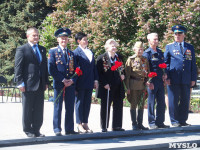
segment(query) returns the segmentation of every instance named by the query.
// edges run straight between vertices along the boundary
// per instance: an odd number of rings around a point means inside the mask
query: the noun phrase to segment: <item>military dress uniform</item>
[[[74,53],[67,48],[66,47],[63,51],[59,44],[58,46],[51,49],[50,48],[48,59],[48,67],[49,73],[53,78],[54,98],[56,101],[54,104],[53,126],[53,128],[55,133],[59,133],[62,131],[61,124],[61,116],[62,112],[63,100],[65,103],[65,125],[64,123],[65,129],[65,133],[67,134],[71,133],[72,135],[74,132],[74,113],[75,93],[75,84],[77,79],[77,75],[73,78],[72,79],[74,83],[70,86],[65,88],[65,89],[57,101],[56,99],[61,91],[63,90],[64,86],[63,80],[66,79],[71,79],[71,78],[75,72],[76,64]]]
[[[155,51],[150,47],[143,53],[143,56],[147,58],[149,62],[150,72],[156,72],[157,74],[157,76],[152,79],[152,83],[154,84],[154,88],[153,90],[147,89],[148,93],[148,120],[150,128],[163,128],[168,127],[164,125],[165,115],[165,98],[164,83],[162,78],[163,76],[163,71],[160,67],[159,69],[159,64],[165,63],[164,62],[164,56],[162,51],[158,48],[157,47],[157,52]],[[155,103],[155,98],[157,103],[156,108],[156,117],[155,114],[154,109]]]
[[[143,118],[144,104],[146,97],[145,82],[146,84],[147,79],[147,75],[149,71],[149,65],[148,60],[144,57],[139,57],[136,55],[132,55],[134,56],[129,57],[126,63],[125,69],[125,73],[126,85],[127,89],[130,89],[130,94],[127,95],[128,101],[129,101],[131,105],[130,112],[132,121],[132,125],[133,129],[147,129],[142,124]],[[136,109],[138,105],[138,109],[137,122],[136,119]]]
[[[172,126],[176,126],[178,125],[182,126],[189,125],[185,122],[188,118],[189,105],[190,93],[190,87],[191,81],[196,81],[197,77],[195,54],[193,46],[183,41],[180,46],[180,43],[176,42],[166,45],[166,50],[164,54],[165,60],[166,65],[167,63],[167,71],[168,79],[170,79],[170,85],[168,86],[169,108],[169,113]],[[185,32],[186,30],[187,29],[182,26],[175,26],[171,29],[175,32]]]

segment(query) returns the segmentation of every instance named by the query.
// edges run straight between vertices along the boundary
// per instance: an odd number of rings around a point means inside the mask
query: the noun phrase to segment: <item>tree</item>
[[[0,29],[0,62],[1,66],[0,70],[0,74],[5,75],[8,81],[11,82],[14,76],[14,58],[16,47],[20,46],[26,42],[26,35],[25,31],[30,27],[34,27],[38,28],[47,14],[53,12],[53,9],[52,4],[56,2],[56,0],[44,0],[46,1],[40,0],[2,0],[0,3],[0,14],[1,18],[0,23],[1,28]]]
[[[76,47],[74,40],[74,36],[76,32],[82,31],[88,34],[90,48],[94,50],[96,56],[103,52],[105,41],[110,38],[116,39],[120,44],[119,52],[126,56],[130,56],[132,52],[131,48],[136,41],[140,40],[144,42],[146,47],[148,46],[146,37],[149,32],[156,32],[159,34],[160,44],[160,48],[164,51],[165,46],[173,41],[173,34],[171,30],[172,25],[181,24],[187,27],[188,31],[186,40],[195,46],[196,53],[200,53],[200,41],[198,40],[200,31],[200,0],[187,0],[183,1],[179,0],[108,0],[77,0],[75,4],[72,0],[59,0],[55,6],[57,10],[48,16],[42,25],[43,28],[42,33],[53,38],[52,39],[51,43],[54,43],[50,46],[56,45],[56,40],[52,36],[56,29],[63,27],[69,27],[72,31],[72,36],[70,45],[72,50]],[[49,46],[48,39],[43,38],[41,41]],[[82,8],[85,11],[81,11]]]

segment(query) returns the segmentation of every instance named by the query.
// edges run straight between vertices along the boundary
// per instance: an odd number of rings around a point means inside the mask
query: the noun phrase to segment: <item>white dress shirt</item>
[[[81,47],[81,45],[78,46],[83,50],[83,51],[91,63],[93,56],[93,52],[92,54],[91,50],[86,47],[86,48]]]

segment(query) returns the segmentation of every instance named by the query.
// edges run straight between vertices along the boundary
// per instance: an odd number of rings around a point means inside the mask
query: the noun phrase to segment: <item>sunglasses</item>
[[[179,35],[183,34],[183,32],[176,32],[175,35]]]

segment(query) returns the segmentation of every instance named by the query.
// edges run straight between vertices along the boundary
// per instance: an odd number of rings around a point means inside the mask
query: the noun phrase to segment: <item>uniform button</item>
[[[183,70],[184,72],[184,69]]]
[[[68,69],[67,68],[67,70],[68,70]]]
[[[68,74],[67,75],[68,77]]]

